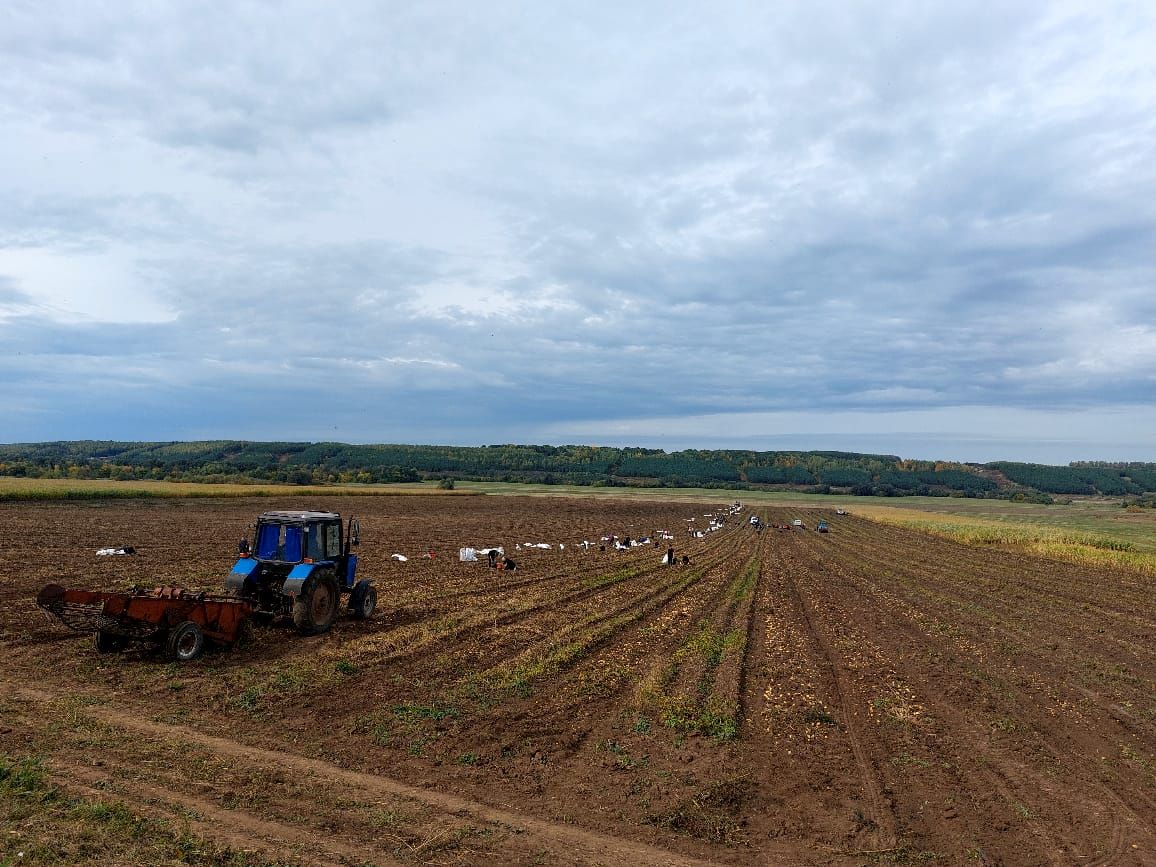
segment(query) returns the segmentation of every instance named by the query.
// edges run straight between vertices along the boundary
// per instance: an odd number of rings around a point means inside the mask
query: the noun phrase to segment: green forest
[[[663,450],[570,445],[544,446],[507,444],[483,446],[355,445],[333,442],[258,442],[224,440],[187,442],[70,441],[0,445],[0,475],[15,477],[186,481],[210,483],[369,484],[451,479],[601,486],[694,487],[801,490],[818,494],[985,497],[1051,502],[1053,495],[1144,495],[1156,492],[1156,464],[1095,462],[1058,466],[1003,461],[985,464],[906,460],[897,456],[830,451]]]

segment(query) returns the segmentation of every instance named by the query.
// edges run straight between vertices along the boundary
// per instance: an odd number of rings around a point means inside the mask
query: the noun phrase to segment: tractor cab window
[[[291,526],[286,526],[284,536],[283,555],[280,559],[289,562],[300,562],[302,559],[304,528]]]
[[[302,559],[304,528],[274,524],[261,524],[258,529],[257,537],[256,556],[260,559],[299,563]]]
[[[328,559],[326,550],[324,533],[325,527],[320,524],[310,524],[307,529],[307,557],[315,561],[319,561]]]
[[[280,526],[273,524],[261,524],[258,528],[255,548],[257,558],[269,560],[275,559],[280,543]]]
[[[340,541],[340,526],[334,522],[326,524],[310,524],[307,529],[307,535],[306,556],[315,561],[330,560],[337,558],[341,554]]]

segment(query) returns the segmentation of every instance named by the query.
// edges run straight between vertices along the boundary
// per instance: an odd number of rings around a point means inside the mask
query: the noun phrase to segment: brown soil
[[[82,797],[121,801],[142,815],[165,816],[223,844],[295,863],[584,864],[1156,864],[1156,593],[1144,578],[965,546],[820,510],[759,509],[766,522],[828,519],[832,532],[752,530],[743,513],[701,540],[687,535],[688,518],[705,527],[710,506],[578,499],[353,497],[300,505],[358,514],[362,523],[361,571],[379,585],[379,613],[367,623],[342,618],[327,635],[303,639],[281,624],[258,626],[253,643],[178,667],[147,647],[107,656],[44,617],[31,602],[43,583],[94,588],[173,584],[219,588],[247,526],[268,501],[207,501],[4,504],[0,511],[0,756],[42,756],[54,782]],[[689,566],[661,566],[664,547],[598,552],[602,534],[639,535],[669,528]],[[512,574],[457,560],[458,547],[503,544],[520,565]],[[135,557],[95,557],[96,548],[133,544]],[[554,548],[513,550],[516,544],[540,541]]]

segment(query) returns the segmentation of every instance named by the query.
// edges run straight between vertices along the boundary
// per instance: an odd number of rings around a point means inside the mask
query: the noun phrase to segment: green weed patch
[[[19,863],[90,863],[98,851],[102,863],[140,864],[151,863],[176,863],[206,867],[274,867],[275,863],[251,854],[216,845],[160,820],[140,816],[119,801],[89,800],[71,796],[52,785],[40,760],[34,757],[11,758],[0,754],[0,826],[9,828],[1,845],[14,856],[0,861],[5,867]],[[24,853],[17,861],[16,852]]]

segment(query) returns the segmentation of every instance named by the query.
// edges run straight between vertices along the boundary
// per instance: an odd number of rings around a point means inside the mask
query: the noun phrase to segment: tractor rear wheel
[[[167,641],[167,648],[168,654],[174,661],[185,662],[193,660],[200,656],[205,646],[205,637],[200,627],[194,621],[186,621],[179,624],[170,631]]]
[[[294,624],[302,634],[310,635],[323,633],[329,629],[336,617],[340,595],[336,581],[332,574],[323,574],[306,580],[301,593],[294,602],[292,612]]]
[[[349,609],[354,619],[369,619],[373,614],[376,607],[377,595],[375,587],[367,580],[363,579],[356,584],[350,594]]]
[[[122,651],[128,644],[128,639],[120,635],[102,630],[95,633],[95,642],[96,650],[101,653],[108,653]]]

